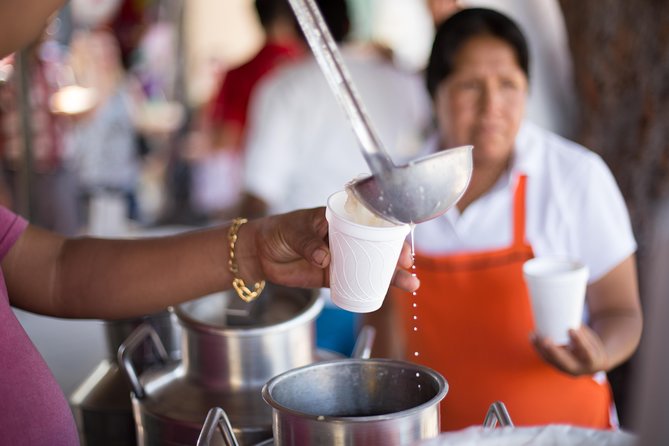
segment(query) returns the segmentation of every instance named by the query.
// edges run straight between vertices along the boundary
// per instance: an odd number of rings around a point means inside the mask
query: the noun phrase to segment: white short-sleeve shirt
[[[439,255],[460,252],[484,251],[510,246],[512,239],[512,203],[517,177],[521,174],[527,175],[526,202],[526,236],[536,256],[558,255],[580,260],[590,268],[590,283],[595,282],[636,251],[636,245],[627,209],[620,191],[609,169],[597,154],[528,122],[524,122],[516,139],[512,166],[490,191],[468,206],[461,215],[455,206],[442,216],[418,225],[415,230],[416,249],[428,254]],[[430,143],[432,150],[436,149],[437,141],[435,137]]]
[[[350,123],[329,87],[315,60],[310,59],[281,67],[260,84],[250,103],[244,178],[245,190],[267,202],[271,213],[287,212],[300,208],[324,206],[330,194],[343,189],[348,182],[361,175],[369,175],[369,171]],[[361,100],[380,139],[396,162],[413,157],[423,145],[426,129],[431,123],[431,108],[429,98],[419,76],[397,69],[392,63],[374,55],[362,54],[350,48],[343,48],[343,56]]]

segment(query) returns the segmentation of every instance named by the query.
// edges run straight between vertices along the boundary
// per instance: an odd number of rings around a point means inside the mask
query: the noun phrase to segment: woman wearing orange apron
[[[525,176],[519,178],[514,198],[513,219],[513,240],[510,246],[494,250],[443,256],[416,255],[415,263],[421,282],[416,310],[412,307],[413,301],[402,295],[398,304],[408,333],[416,326],[418,331],[407,336],[407,351],[419,353],[418,362],[440,371],[446,378],[450,387],[442,408],[442,429],[449,430],[461,428],[481,422],[490,404],[497,400],[504,402],[514,421],[521,424],[571,423],[584,426],[608,427],[611,401],[608,385],[598,383],[589,376],[572,377],[559,371],[541,359],[529,341],[533,328],[530,304],[522,274],[522,262],[533,257],[532,249],[525,239]],[[418,317],[417,322],[412,319],[414,314]],[[428,327],[440,327],[433,331]]]
[[[444,216],[418,225],[415,234],[416,254],[415,271],[422,285],[415,296],[396,293],[370,321],[377,322],[381,346],[388,343],[400,356],[436,369],[449,381],[449,391],[442,405],[442,430],[454,430],[481,423],[491,403],[502,400],[516,425],[563,423],[595,428],[610,428],[611,392],[605,379],[595,379],[628,358],[638,346],[642,325],[634,257],[636,248],[624,202],[609,170],[597,154],[524,121],[529,61],[526,41],[514,23],[502,14],[486,9],[466,9],[449,18],[438,30],[427,70],[427,83],[434,102],[439,132],[430,149],[435,150],[473,143],[474,168],[471,183],[459,203]],[[588,324],[570,332],[570,344],[564,348],[554,345],[550,339],[535,338],[530,304],[522,273],[522,263],[534,256],[562,255],[585,262],[591,272],[587,295]]]

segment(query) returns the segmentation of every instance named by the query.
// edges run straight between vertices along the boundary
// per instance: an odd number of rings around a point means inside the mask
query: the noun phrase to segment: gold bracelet
[[[255,283],[252,290],[247,287],[243,279],[239,277],[239,269],[235,255],[235,245],[238,237],[237,233],[242,225],[249,221],[245,218],[235,218],[233,221],[228,233],[228,237],[230,250],[229,257],[229,269],[233,276],[233,280],[232,284],[239,297],[246,302],[250,302],[258,298],[262,292],[265,286],[265,279]]]

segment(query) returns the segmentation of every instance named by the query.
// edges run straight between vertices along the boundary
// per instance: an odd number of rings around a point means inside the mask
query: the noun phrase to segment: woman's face
[[[453,72],[441,82],[437,89],[434,102],[442,145],[445,148],[470,144],[474,146],[473,154],[475,166],[480,166],[506,164],[510,159],[516,134],[523,118],[528,85],[527,78],[517,62],[513,48],[502,40],[492,36],[477,36],[466,42],[456,54]]]

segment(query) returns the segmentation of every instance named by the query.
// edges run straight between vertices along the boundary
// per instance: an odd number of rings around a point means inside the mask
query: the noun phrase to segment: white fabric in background
[[[584,428],[573,426],[555,424],[551,425],[530,427],[505,427],[493,429],[485,429],[475,426],[457,431],[441,434],[436,438],[419,443],[422,446],[527,446],[531,445],[552,446],[636,446],[638,437],[631,433],[613,430],[600,430]],[[513,418],[513,414],[509,415]]]
[[[126,90],[124,86],[120,86],[118,91],[113,94],[102,104],[94,110],[90,116],[84,117],[74,126],[72,140],[73,152],[80,183],[88,191],[100,188],[109,188],[127,191],[134,191],[138,183],[140,167],[140,160],[137,148],[136,132],[129,108]]]

